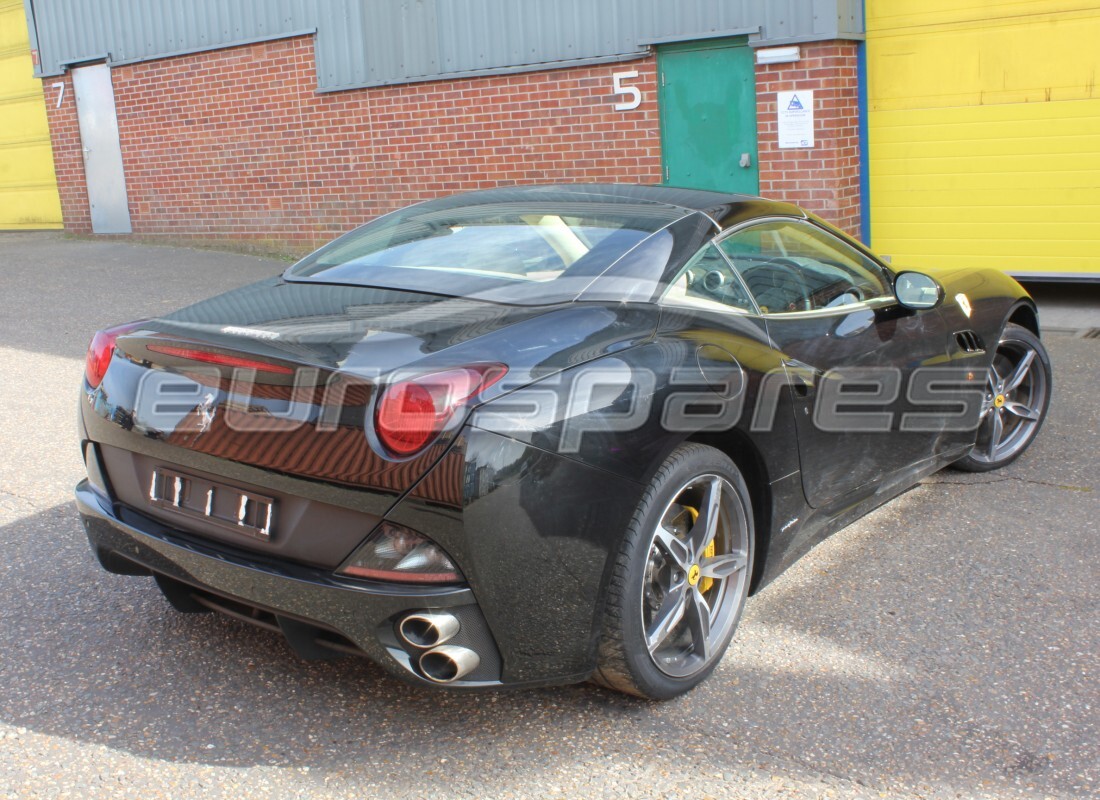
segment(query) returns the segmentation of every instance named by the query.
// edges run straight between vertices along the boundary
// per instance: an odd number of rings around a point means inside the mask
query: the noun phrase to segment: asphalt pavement
[[[93,562],[70,496],[83,471],[76,444],[75,409],[86,341],[96,328],[159,313],[283,270],[285,263],[257,257],[40,234],[2,234],[0,240],[0,372],[6,404],[0,422],[0,798],[454,798],[1018,798],[1083,798],[1100,795],[1100,541],[1098,537],[1100,340],[1082,334],[1100,326],[1100,297],[1094,289],[1039,292],[1057,323],[1046,338],[1056,371],[1053,408],[1036,444],[1014,466],[989,475],[943,472],[826,541],[750,602],[734,645],[710,680],[678,701],[653,705],[588,686],[470,695],[409,688],[365,661],[305,662],[294,656],[277,635],[216,616],[173,613],[149,579],[108,575]]]

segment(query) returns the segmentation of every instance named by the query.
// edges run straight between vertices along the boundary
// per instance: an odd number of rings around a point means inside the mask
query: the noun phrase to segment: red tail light
[[[264,372],[289,375],[294,374],[294,370],[289,367],[268,362],[192,347],[170,345],[150,344],[145,347],[150,351],[185,359],[199,362],[245,369],[253,369]]]
[[[85,376],[91,388],[97,388],[101,383],[109,365],[114,352],[115,342],[118,336],[124,329],[117,328],[96,332],[91,341],[86,355]]]
[[[425,375],[397,383],[387,388],[379,399],[375,411],[375,428],[380,442],[390,454],[400,457],[407,457],[423,449],[435,439],[455,413],[469,398],[500,380],[508,370],[502,363],[466,367]]]

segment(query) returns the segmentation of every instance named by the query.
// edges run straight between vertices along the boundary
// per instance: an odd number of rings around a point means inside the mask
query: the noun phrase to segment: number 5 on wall
[[[637,86],[624,86],[623,81],[637,78],[640,73],[636,70],[613,73],[613,94],[627,96],[631,99],[622,102],[616,103],[614,107],[616,111],[628,111],[638,108],[642,101],[642,92]]]

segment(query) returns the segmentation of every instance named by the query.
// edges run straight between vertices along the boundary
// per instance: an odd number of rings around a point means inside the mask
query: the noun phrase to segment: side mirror
[[[921,310],[935,308],[941,303],[944,297],[944,291],[941,285],[933,278],[925,274],[913,271],[907,271],[896,274],[894,289],[899,304],[906,308],[914,310]]]

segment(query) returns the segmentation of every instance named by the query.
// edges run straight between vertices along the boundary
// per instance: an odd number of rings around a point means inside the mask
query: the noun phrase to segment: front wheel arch
[[[1020,301],[1010,312],[1002,327],[1011,324],[1016,324],[1028,330],[1036,336],[1040,334],[1037,312],[1034,306],[1026,301]]]
[[[998,469],[1011,463],[1030,447],[1042,426],[1049,408],[1053,384],[1053,377],[1050,359],[1040,338],[1024,326],[1010,323],[1002,331],[992,352],[987,387],[974,447],[968,453],[953,464],[955,468],[971,472],[985,472]]]

